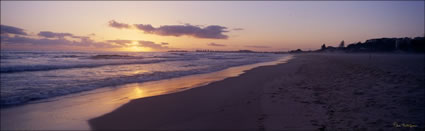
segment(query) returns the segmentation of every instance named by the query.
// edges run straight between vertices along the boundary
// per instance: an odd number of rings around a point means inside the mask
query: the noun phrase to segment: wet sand
[[[362,129],[380,129],[389,130],[401,128],[424,128],[424,112],[425,108],[424,97],[424,55],[396,54],[300,54],[285,64],[255,68],[237,77],[229,78],[200,87],[181,92],[132,100],[114,111],[105,115],[89,120],[92,129],[134,129],[157,130],[198,130],[212,129],[227,130],[280,130],[284,129],[288,130],[349,129],[355,128]]]
[[[134,99],[166,94],[178,92],[201,86],[215,81],[219,81],[229,77],[234,77],[240,75],[245,71],[259,66],[274,65],[281,63],[285,63],[288,59],[292,59],[290,55],[283,55],[281,59],[274,61],[231,67],[220,71],[203,74],[192,75],[168,79],[138,83],[134,83],[123,85],[106,87],[69,95],[36,101],[23,105],[15,106],[7,108],[3,108],[0,110],[1,122],[1,130],[86,130],[91,129],[87,122],[88,120],[105,114],[112,111]]]

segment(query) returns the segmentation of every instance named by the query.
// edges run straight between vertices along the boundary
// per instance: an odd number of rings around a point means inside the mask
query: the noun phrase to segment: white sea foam
[[[25,103],[29,101],[65,95],[78,92],[91,90],[108,86],[115,86],[131,83],[165,79],[195,74],[207,73],[222,70],[230,67],[256,63],[276,60],[283,55],[274,54],[252,53],[198,53],[194,52],[176,53],[163,52],[163,53],[93,53],[71,52],[1,52],[1,105],[5,106]]]

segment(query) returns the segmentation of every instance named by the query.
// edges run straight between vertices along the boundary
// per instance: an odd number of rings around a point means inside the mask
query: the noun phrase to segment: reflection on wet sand
[[[52,130],[64,129],[77,130],[86,130],[90,129],[87,120],[104,114],[112,111],[131,100],[141,98],[167,94],[186,90],[230,77],[238,76],[246,70],[261,66],[272,65],[283,63],[292,58],[292,56],[287,56],[275,61],[229,68],[221,71],[211,73],[187,76],[183,77],[164,80],[139,83],[128,84],[116,87],[103,88],[78,94],[70,95],[34,102],[34,104],[29,104],[21,106],[8,108],[1,110],[1,125],[2,129],[7,129]]]
[[[208,73],[209,74],[194,75],[183,77],[164,80],[151,82],[141,83],[136,83],[124,85],[124,88],[132,88],[133,92],[128,94],[126,98],[130,99],[134,99],[152,96],[160,95],[177,92],[182,91],[196,87],[202,86],[212,82],[222,80],[229,77],[233,77],[237,76],[241,74],[245,71],[256,67],[270,65],[274,65],[279,63],[283,63],[292,58],[292,56],[288,56],[277,61],[261,63],[243,66],[229,68],[218,72]]]

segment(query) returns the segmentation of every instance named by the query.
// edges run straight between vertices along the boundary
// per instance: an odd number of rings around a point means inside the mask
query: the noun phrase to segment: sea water
[[[279,59],[283,55],[268,53],[228,53],[206,52],[153,52],[131,53],[125,53],[61,52],[21,51],[1,51],[1,87],[1,104],[3,108],[12,105],[24,104],[32,101],[54,97],[106,87],[117,86],[132,83],[140,83],[149,81],[167,79],[196,74],[200,74],[213,72],[236,66],[272,61]]]

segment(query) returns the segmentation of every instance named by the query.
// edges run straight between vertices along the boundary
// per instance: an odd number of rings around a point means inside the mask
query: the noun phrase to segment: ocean
[[[111,87],[134,83],[140,83],[150,81],[167,79],[197,74],[201,74],[219,71],[231,67],[257,63],[274,61],[286,55],[281,54],[261,53],[226,53],[204,52],[158,52],[124,53],[62,52],[21,51],[1,51],[1,87],[1,106],[6,107],[12,105],[24,104],[33,101],[60,96],[107,87]]]

